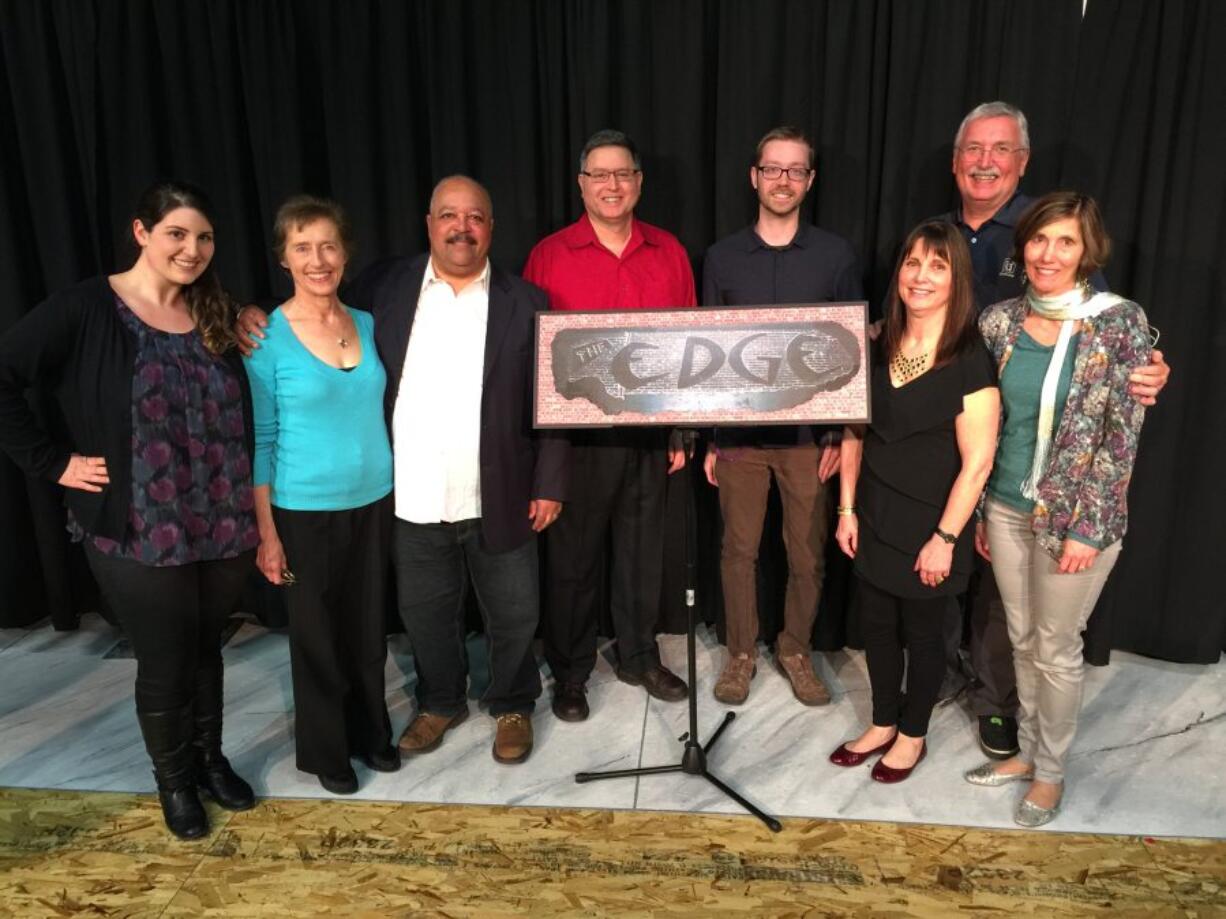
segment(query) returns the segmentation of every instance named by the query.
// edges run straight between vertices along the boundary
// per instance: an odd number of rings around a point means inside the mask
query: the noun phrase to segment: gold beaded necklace
[[[929,351],[913,357],[905,357],[900,350],[891,358],[889,366],[892,377],[896,380],[898,385],[902,385],[914,379],[923,373],[926,367]]]

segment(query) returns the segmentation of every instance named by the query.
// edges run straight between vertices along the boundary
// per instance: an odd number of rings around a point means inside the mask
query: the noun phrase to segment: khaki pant
[[[759,630],[756,569],[771,476],[775,476],[781,495],[783,533],[789,571],[786,590],[784,624],[777,640],[777,653],[782,656],[810,653],[812,632],[822,581],[827,523],[823,486],[818,477],[819,448],[813,445],[778,448],[732,448],[721,452],[715,466],[724,529],[721,550],[721,577],[724,595],[727,645],[730,654],[753,654]]]
[[[1032,516],[989,499],[986,518],[992,566],[1005,608],[1017,683],[1019,710],[1019,759],[1034,766],[1036,779],[1054,784],[1063,782],[1063,762],[1074,738],[1081,700],[1084,668],[1082,632],[1120,552],[1122,541],[1102,549],[1090,568],[1078,573],[1059,574],[1057,561],[1038,545],[1032,527]]]

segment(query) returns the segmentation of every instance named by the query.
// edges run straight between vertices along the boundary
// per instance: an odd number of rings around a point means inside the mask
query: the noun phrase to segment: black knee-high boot
[[[197,792],[195,777],[195,751],[191,742],[193,731],[190,706],[161,712],[138,712],[138,718],[146,747],[152,761],[165,823],[173,834],[182,839],[196,839],[208,834],[208,820]]]
[[[255,798],[251,786],[235,773],[222,751],[223,671],[219,662],[216,667],[198,670],[195,706],[195,727],[194,744],[196,756],[196,781],[199,788],[204,790],[223,808],[234,811],[248,810],[254,806]]]

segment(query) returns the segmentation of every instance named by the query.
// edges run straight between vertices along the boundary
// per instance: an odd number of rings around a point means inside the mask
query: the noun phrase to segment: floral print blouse
[[[155,566],[169,566],[233,557],[258,545],[249,454],[245,442],[241,386],[231,366],[209,353],[198,333],[169,333],[149,327],[116,296],[122,322],[138,341],[132,388],[132,500],[126,532],[121,542],[85,533],[70,514],[69,528],[76,540],[87,538],[100,553]]]
[[[1088,544],[1105,547],[1121,539],[1127,527],[1127,494],[1145,409],[1128,391],[1128,377],[1133,370],[1149,363],[1151,346],[1148,323],[1140,306],[1125,300],[1081,324],[1069,393],[1052,445],[1047,467],[1037,485],[1033,527],[1039,544],[1056,559],[1061,555],[1063,539],[1072,534]],[[1027,315],[1025,300],[1021,297],[991,305],[980,317],[980,329],[1000,371],[1004,368]]]

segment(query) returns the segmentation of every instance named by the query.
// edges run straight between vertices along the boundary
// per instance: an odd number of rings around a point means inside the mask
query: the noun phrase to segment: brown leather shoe
[[[492,750],[492,754],[495,760],[504,764],[515,764],[525,761],[533,749],[533,732],[531,720],[528,716],[518,713],[509,713],[496,717],[496,733]]]
[[[628,684],[642,687],[652,696],[663,701],[674,702],[688,698],[688,688],[685,682],[659,663],[642,673],[632,673],[618,669],[617,676],[619,680]]]
[[[795,697],[803,704],[813,706],[826,705],[832,700],[828,689],[815,673],[810,656],[806,654],[785,656],[777,656],[776,661],[779,669],[789,680]]]
[[[751,681],[756,672],[755,660],[748,654],[730,655],[714,688],[714,697],[725,704],[740,705],[748,699]]]
[[[442,741],[446,732],[462,723],[468,716],[468,710],[466,706],[453,716],[442,715],[422,712],[416,716],[399,739],[398,748],[401,754],[408,755],[426,753],[435,750]]]

